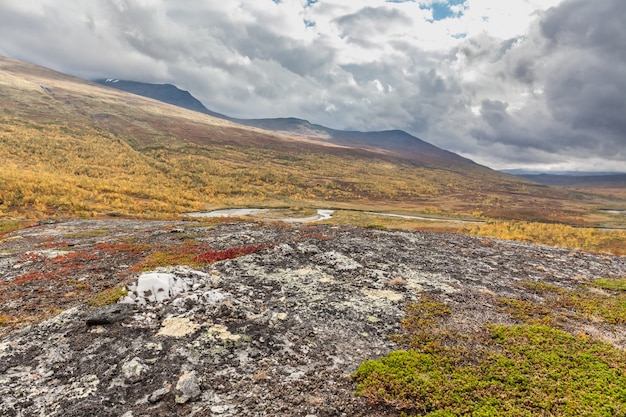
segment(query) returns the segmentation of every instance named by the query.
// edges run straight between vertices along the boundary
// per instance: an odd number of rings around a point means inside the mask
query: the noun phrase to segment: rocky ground
[[[397,330],[406,303],[419,298],[421,292],[435,293],[453,307],[453,321],[464,330],[478,329],[485,321],[506,323],[510,319],[497,309],[496,296],[532,298],[518,282],[539,280],[569,289],[596,277],[626,277],[626,258],[452,234],[381,230],[339,226],[248,222],[146,222],[126,220],[73,220],[45,223],[8,234],[0,240],[0,319],[0,416],[381,416],[389,414],[355,397],[351,374],[363,360],[379,357],[396,348],[388,336]],[[603,328],[586,322],[584,331],[626,347],[626,333],[622,327]],[[121,283],[131,291],[117,304],[94,308],[93,294],[108,294]],[[172,259],[172,252],[192,265],[149,269]],[[197,257],[183,257],[186,251],[196,253]]]

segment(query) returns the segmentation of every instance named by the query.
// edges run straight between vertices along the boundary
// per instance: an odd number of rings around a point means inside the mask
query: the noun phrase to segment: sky
[[[170,83],[189,91],[211,110],[239,118],[296,117],[337,129],[369,131],[400,128],[426,141],[495,169],[522,168],[546,172],[563,171],[626,171],[626,16],[626,0],[277,0],[0,0],[0,54],[88,79],[111,78],[158,83]]]

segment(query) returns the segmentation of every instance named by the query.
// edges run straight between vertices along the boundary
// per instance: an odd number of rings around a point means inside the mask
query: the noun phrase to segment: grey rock
[[[239,222],[210,226],[176,222],[147,222],[117,219],[113,220],[76,220],[20,231],[21,239],[3,240],[0,249],[10,262],[0,263],[0,276],[15,277],[11,266],[47,238],[83,230],[85,237],[71,238],[79,247],[88,249],[99,241],[114,242],[130,238],[144,245],[181,245],[179,234],[169,232],[174,225],[200,237],[196,241],[219,250],[248,245],[250,241],[275,247],[210,265],[200,272],[184,266],[151,271],[168,274],[166,297],[154,302],[138,292],[139,276],[128,270],[146,255],[116,253],[91,261],[97,273],[89,274],[83,269],[69,272],[67,279],[96,286],[125,284],[129,290],[128,305],[115,305],[93,311],[60,292],[40,300],[40,293],[13,299],[1,307],[8,309],[25,302],[45,304],[54,297],[65,301],[63,313],[21,329],[0,328],[0,416],[48,416],[52,417],[115,416],[307,416],[383,417],[384,411],[370,407],[365,399],[354,396],[354,381],[350,376],[363,360],[380,357],[398,348],[388,336],[398,331],[405,304],[416,300],[425,292],[442,298],[454,308],[450,322],[463,331],[481,330],[482,324],[507,321],[498,308],[497,297],[538,297],[517,282],[532,280],[571,290],[596,277],[626,277],[626,257],[597,255],[563,249],[458,235],[422,232],[377,231],[353,227],[307,226],[306,232],[268,225]],[[572,322],[624,349],[626,345],[626,327]],[[30,285],[41,285],[42,292],[51,291],[44,279]],[[23,268],[26,272],[38,267],[36,262]],[[160,228],[168,233],[151,233]]]
[[[186,372],[181,375],[176,385],[176,403],[183,404],[187,402],[200,396],[201,392],[201,389],[195,372]]]
[[[155,403],[160,401],[170,392],[170,388],[165,387],[164,388],[158,389],[151,393],[148,399],[150,403]]]
[[[117,304],[111,305],[99,308],[91,312],[86,320],[86,324],[89,326],[111,324],[119,322],[131,316],[135,307],[131,304],[123,304],[119,303]]]
[[[131,383],[135,383],[140,381],[144,378],[144,374],[147,372],[148,368],[138,357],[134,357],[129,361],[122,364],[121,369],[122,375],[127,382]]]

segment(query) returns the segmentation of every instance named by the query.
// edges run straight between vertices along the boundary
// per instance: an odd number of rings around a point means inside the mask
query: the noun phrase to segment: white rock
[[[222,414],[229,410],[230,407],[227,405],[214,405],[216,406],[211,406],[210,409],[213,414]]]
[[[157,273],[154,272],[150,273],[143,273],[138,279],[136,292],[139,297],[142,297],[151,302],[160,302],[170,297],[170,289],[172,285],[174,276],[168,273]]]
[[[219,290],[210,290],[203,293],[202,292],[202,297],[204,301],[205,304],[211,304],[209,305],[219,304],[226,299],[229,298],[229,295]]]
[[[189,290],[190,287],[184,279],[182,279],[174,278],[174,280],[173,284],[170,289],[170,295],[173,297],[177,295],[185,292]]]

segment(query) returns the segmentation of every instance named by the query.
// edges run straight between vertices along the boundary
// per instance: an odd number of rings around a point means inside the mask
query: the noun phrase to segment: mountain
[[[399,157],[432,161],[448,164],[474,164],[474,162],[451,152],[442,149],[400,130],[379,131],[375,132],[347,131],[336,130],[295,118],[280,118],[276,119],[237,119],[238,122],[246,125],[258,127],[268,130],[301,136],[339,145],[392,155]]]
[[[375,132],[341,132],[295,119],[238,121],[186,109],[12,59],[0,58],[0,217],[85,216],[120,215],[155,218],[223,207],[317,207],[465,216],[532,219],[557,219],[562,222],[577,222],[598,207],[619,208],[613,199],[611,204],[565,190],[555,189],[481,166],[399,131]],[[161,90],[171,97],[178,95],[186,102],[191,102],[188,94],[180,95],[173,87],[161,86]]]
[[[616,172],[610,171],[606,172],[598,171],[553,171],[547,172],[534,170],[522,169],[503,169],[499,171],[506,173],[520,176],[531,175],[552,175],[575,176],[588,176],[611,175],[618,175],[625,174],[625,172]]]
[[[586,188],[590,187],[615,188],[626,188],[626,174],[604,174],[586,175],[582,174],[574,175],[537,174],[536,174],[524,174],[519,176],[541,184],[569,187],[581,187]]]
[[[142,96],[151,98],[191,110],[239,123],[243,125],[257,127],[267,130],[338,145],[392,155],[405,158],[409,157],[417,161],[422,160],[436,161],[448,164],[464,164],[473,162],[456,154],[444,150],[400,130],[372,132],[348,131],[336,130],[296,118],[236,119],[207,109],[201,102],[188,92],[180,89],[170,84],[154,84],[114,79],[98,79],[97,83]]]
[[[106,79],[99,79],[95,80],[96,83],[112,87],[117,89],[157,100],[180,107],[225,119],[229,119],[227,116],[208,110],[200,101],[191,95],[188,91],[182,90],[175,86],[170,84],[155,84],[114,79],[110,78]]]

